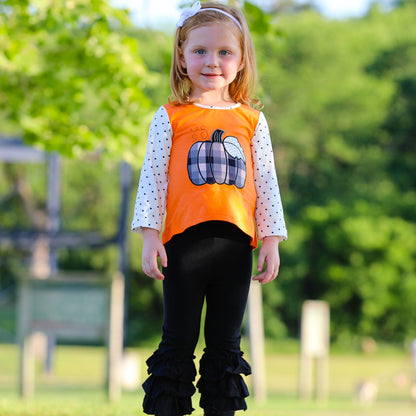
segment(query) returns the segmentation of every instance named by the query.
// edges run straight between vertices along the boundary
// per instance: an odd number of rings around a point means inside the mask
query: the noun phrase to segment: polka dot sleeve
[[[279,188],[274,161],[273,151],[267,122],[263,113],[260,113],[259,120],[254,133],[251,146],[252,150],[254,174],[254,180],[257,196],[255,215],[258,237],[260,240],[267,236],[280,236],[280,241],[287,240],[287,234]]]
[[[134,211],[133,219],[131,227],[133,231],[140,232],[141,227],[147,227],[161,231],[166,205],[166,199],[168,183],[168,172],[170,153],[172,141],[172,131],[168,115],[165,108],[161,106],[154,116],[149,131],[147,148],[145,157],[141,171]]]

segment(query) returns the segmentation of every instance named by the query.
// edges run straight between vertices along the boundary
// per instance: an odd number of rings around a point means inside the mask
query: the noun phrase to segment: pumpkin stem
[[[211,137],[211,141],[214,142],[222,142],[222,137],[224,133],[224,131],[225,130],[217,129],[212,133]]]

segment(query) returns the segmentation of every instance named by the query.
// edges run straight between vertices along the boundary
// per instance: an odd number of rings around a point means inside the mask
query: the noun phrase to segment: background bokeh
[[[281,270],[277,281],[263,288],[265,334],[269,341],[298,339],[301,305],[307,298],[328,301],[331,312],[331,343],[334,348],[357,352],[368,338],[408,353],[411,340],[416,337],[416,138],[416,1],[373,2],[363,15],[336,19],[326,16],[313,3],[288,1],[241,3],[254,38],[259,71],[258,95],[270,127],[290,240],[281,244]],[[133,170],[129,208],[130,220],[141,163],[145,151],[147,130],[153,113],[169,96],[169,74],[173,26],[139,27],[130,13],[105,0],[70,0],[55,2],[44,0],[0,0],[0,140],[23,138],[26,144],[62,154],[61,231],[97,231],[107,237],[117,232],[120,194],[117,169],[121,159],[130,163]],[[46,193],[46,165],[0,162],[0,228],[4,230],[29,229],[42,230]],[[140,260],[141,237],[129,232],[127,331],[126,346],[135,348],[158,338],[162,316],[161,285],[142,274]],[[15,338],[15,308],[17,279],[28,271],[32,252],[3,242],[0,237],[0,340],[11,343]],[[58,265],[61,270],[112,271],[119,265],[114,247],[102,249],[63,249],[58,252]]]

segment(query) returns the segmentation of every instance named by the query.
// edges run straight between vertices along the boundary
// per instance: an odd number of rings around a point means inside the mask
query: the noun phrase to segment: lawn
[[[301,401],[297,399],[298,371],[299,367],[297,351],[292,348],[287,349],[279,347],[279,343],[273,344],[268,343],[267,348],[267,376],[268,400],[264,403],[258,403],[251,397],[248,401],[249,410],[245,413],[239,412],[243,416],[414,416],[416,412],[416,404],[410,400],[410,388],[412,371],[410,358],[404,353],[399,351],[379,351],[370,355],[359,353],[331,353],[329,368],[329,397],[327,402]],[[14,345],[0,344],[0,416],[125,416],[142,415],[140,404],[142,397],[140,389],[123,392],[121,401],[115,404],[108,404],[103,386],[105,358],[104,348],[90,347],[58,346],[55,353],[53,374],[44,374],[39,365],[36,371],[36,384],[35,399],[25,402],[18,398],[18,350]],[[379,390],[376,402],[370,405],[363,405],[356,400],[355,393],[358,382],[370,379],[377,383]],[[140,375],[139,379],[143,381],[146,369],[144,361],[152,351],[149,347],[129,350],[139,358]],[[192,414],[202,416],[202,411],[198,409],[198,397],[195,395],[194,406],[197,410]]]

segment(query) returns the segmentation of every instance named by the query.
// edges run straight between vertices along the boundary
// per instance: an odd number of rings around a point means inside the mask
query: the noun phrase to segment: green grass
[[[328,401],[324,404],[313,401],[299,401],[297,397],[299,362],[296,348],[291,348],[283,343],[267,343],[267,376],[268,398],[267,403],[256,403],[253,398],[249,398],[248,403],[249,410],[239,415],[256,416],[414,416],[416,412],[416,404],[410,401],[410,388],[412,373],[410,357],[398,350],[393,350],[388,353],[377,352],[370,355],[355,353],[333,353],[330,358],[329,371],[330,384]],[[80,347],[58,346],[54,358],[54,372],[50,375],[43,374],[38,364],[36,371],[36,386],[34,400],[22,401],[18,395],[18,350],[14,345],[0,344],[0,416],[125,416],[142,415],[141,408],[142,392],[138,391],[124,391],[120,402],[113,404],[107,404],[104,386],[105,349],[96,347]],[[365,379],[372,379],[378,382],[379,388],[378,400],[373,405],[365,406],[356,401],[354,394],[357,383]],[[152,348],[138,348],[131,351],[139,356],[141,382],[145,377],[145,360],[152,353]],[[193,406],[197,409],[193,414],[197,416],[202,416],[202,411],[198,409],[198,397],[196,394]]]

